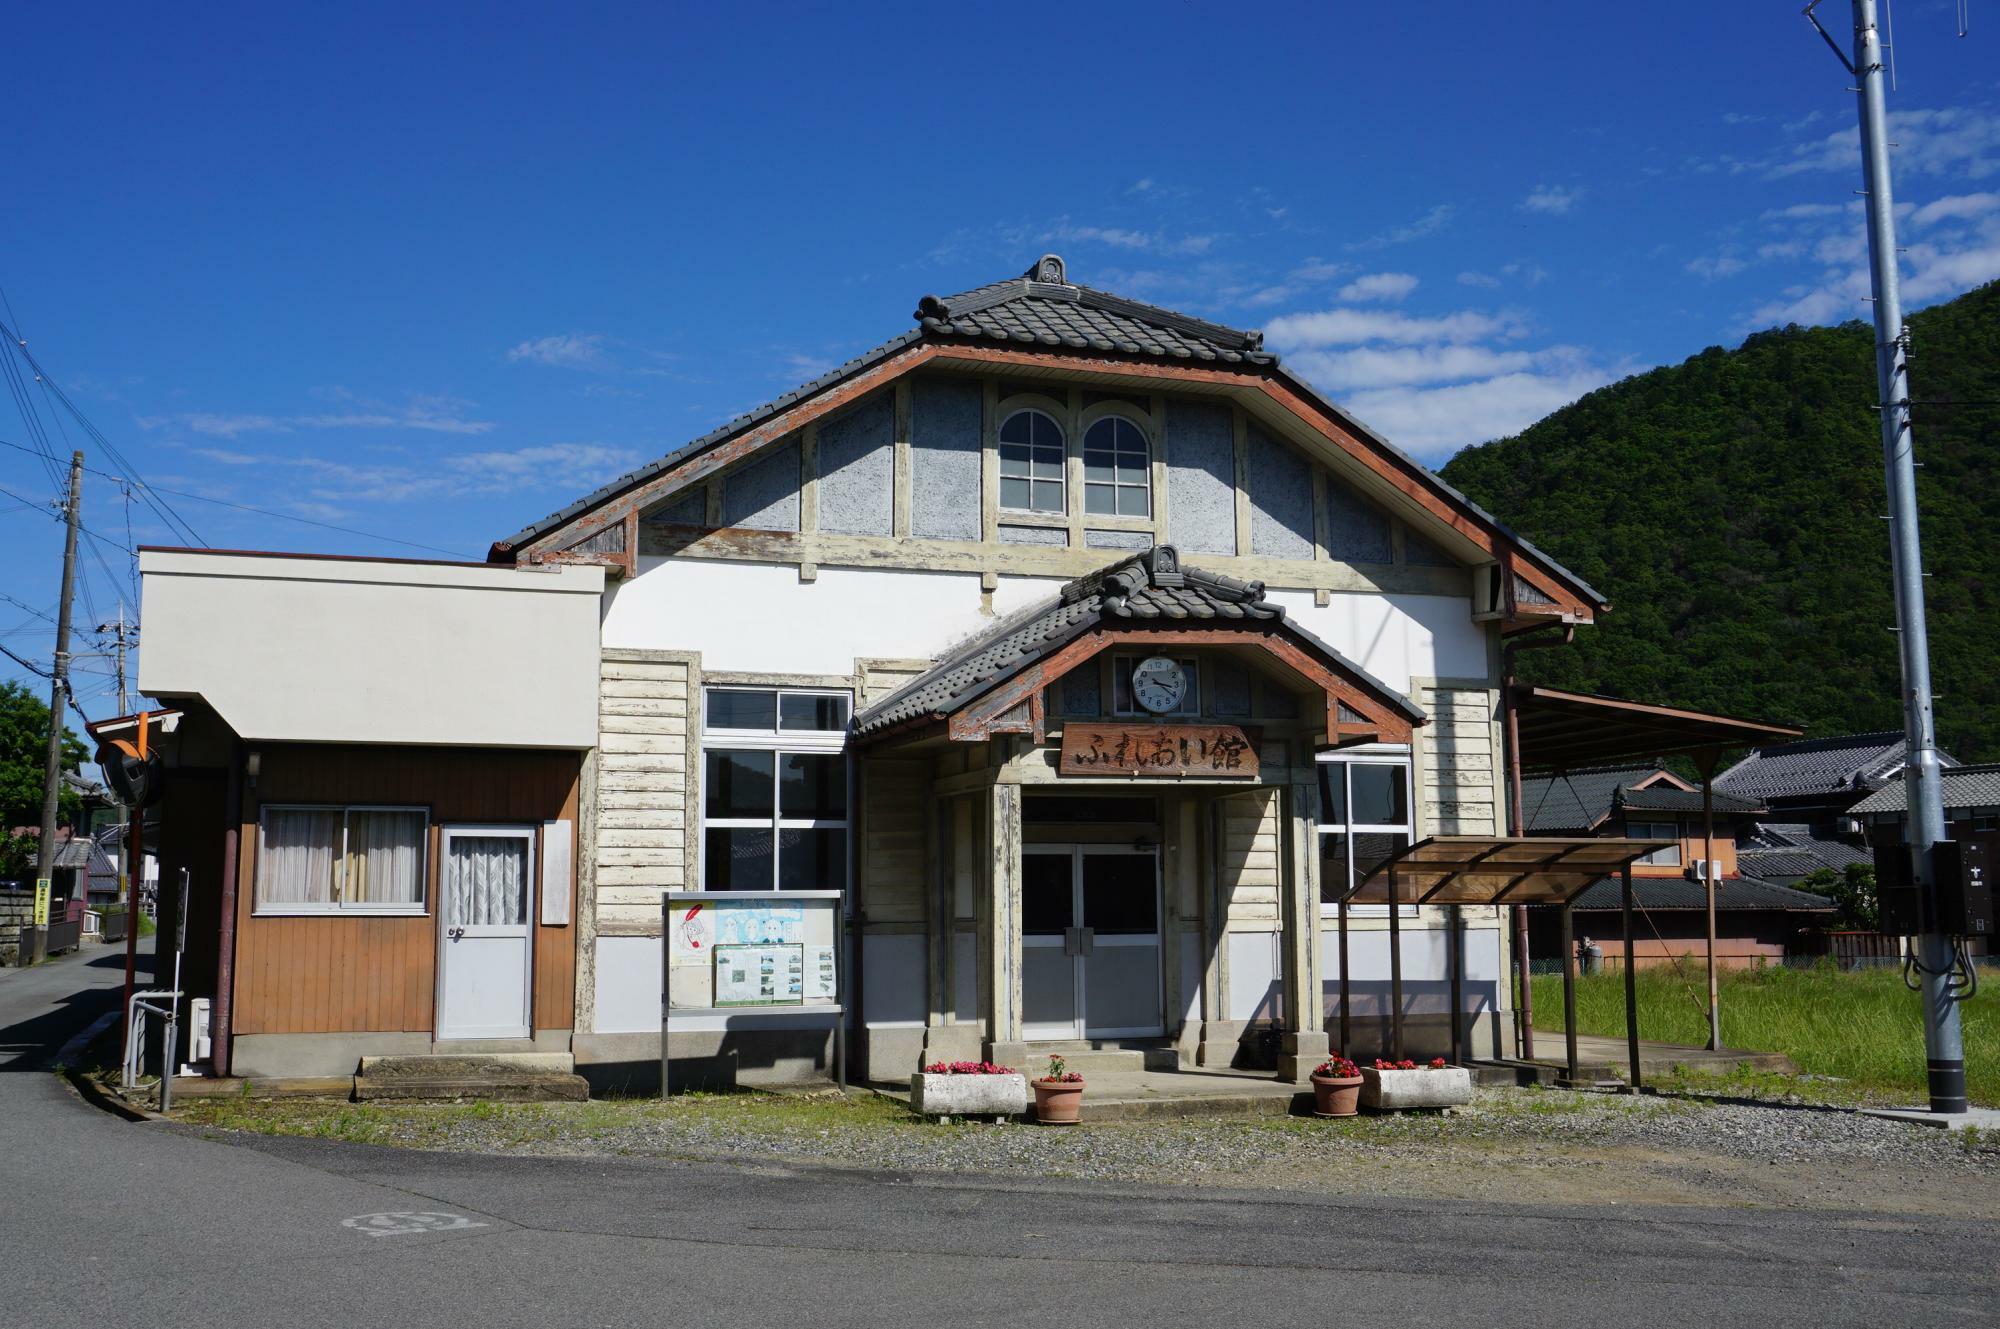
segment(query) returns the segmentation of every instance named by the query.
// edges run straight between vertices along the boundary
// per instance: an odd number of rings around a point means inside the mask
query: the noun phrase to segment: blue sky
[[[0,212],[0,288],[39,362],[204,541],[214,546],[481,556],[488,542],[908,326],[916,301],[1017,273],[1047,249],[1065,255],[1072,279],[1267,333],[1272,347],[1361,417],[1427,460],[1516,430],[1593,387],[1781,321],[1830,322],[1866,313],[1853,106],[1847,78],[1787,0],[1636,6],[1582,3],[1262,6],[451,6],[27,8],[15,16],[3,68],[15,117],[7,204]],[[1908,0],[1898,11],[1897,169],[1909,302],[1921,306],[2000,275],[2000,13],[1960,40],[1949,0]],[[34,455],[0,448],[0,644],[46,662],[60,548],[48,471]],[[86,628],[130,592],[126,544],[183,542],[141,504],[127,505],[113,479],[87,480]],[[14,404],[0,400],[0,441],[35,442]],[[93,716],[113,710],[96,671],[78,689]],[[245,511],[225,502],[394,538],[402,545]],[[47,409],[40,428],[68,450]]]

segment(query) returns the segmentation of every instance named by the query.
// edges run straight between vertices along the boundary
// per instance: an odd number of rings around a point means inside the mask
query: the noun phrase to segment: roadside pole
[[[78,533],[83,452],[73,451],[66,505],[66,534],[56,635],[51,671],[50,724],[46,758],[37,870],[35,962],[43,957],[57,850],[55,840],[61,775],[62,741],[65,730],[70,640]]]
[[[1950,980],[1955,958],[1952,942],[1939,930],[1935,844],[1946,837],[1939,764],[1935,735],[1907,373],[1908,336],[1901,310],[1884,86],[1886,74],[1875,0],[1851,0],[1855,28],[1851,69],[1857,81],[1876,341],[1876,357],[1906,726],[1906,838],[1925,923],[1917,942],[1924,1017],[1930,1108],[1937,1113],[1965,1113],[1967,1106],[1960,1015]]]

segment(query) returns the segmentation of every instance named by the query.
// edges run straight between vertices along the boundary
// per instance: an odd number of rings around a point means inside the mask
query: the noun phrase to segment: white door
[[[1023,1035],[1032,1039],[1158,1035],[1163,1032],[1158,863],[1155,851],[1121,846],[1035,846],[1023,848]]]
[[[443,827],[440,875],[440,949],[436,1034],[438,1040],[524,1038],[531,1034],[532,962],[532,887],[535,859],[535,831],[526,827],[463,825]]]

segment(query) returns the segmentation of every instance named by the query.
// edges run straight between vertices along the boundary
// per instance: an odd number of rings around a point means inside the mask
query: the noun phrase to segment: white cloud
[[[1912,226],[1925,227],[1946,220],[1962,220],[1980,216],[2000,209],[2000,193],[1983,192],[1979,193],[1943,197],[1913,209],[1908,215]]]
[[[1411,274],[1392,272],[1380,272],[1361,276],[1342,287],[1338,293],[1338,298],[1347,301],[1367,301],[1374,300],[1399,301],[1407,297],[1419,285],[1419,279]]]
[[[1288,364],[1317,385],[1330,390],[1367,389],[1462,381],[1524,371],[1542,364],[1573,361],[1579,354],[1574,348],[1556,347],[1541,351],[1496,349],[1477,345],[1438,344],[1418,347],[1364,347],[1342,351],[1311,350],[1289,357]]]
[[[1301,349],[1382,341],[1398,344],[1449,343],[1480,341],[1521,335],[1526,331],[1518,318],[1510,315],[1491,315],[1474,311],[1463,311],[1439,317],[1416,317],[1390,311],[1337,308],[1321,311],[1285,315],[1271,321],[1266,328],[1267,336],[1279,349]]]
[[[1500,279],[1491,275],[1472,271],[1459,272],[1457,279],[1458,283],[1465,286],[1486,289],[1498,288],[1501,284]]]
[[[1439,459],[1465,446],[1515,434],[1553,411],[1614,380],[1618,373],[1600,367],[1578,367],[1551,373],[1516,372],[1472,382],[1436,388],[1402,387],[1357,391],[1342,398],[1340,403],[1395,443],[1419,455]]]
[[[1065,217],[1041,233],[1040,244],[1098,244],[1114,248],[1176,256],[1196,256],[1208,252],[1217,237],[1207,234],[1172,235],[1161,231],[1144,231],[1128,228],[1075,225]]]
[[[201,450],[195,455],[236,469],[265,468],[274,472],[294,505],[307,500],[320,505],[410,501],[549,489],[565,492],[585,490],[634,467],[640,455],[636,449],[596,443],[555,443],[518,448],[426,456],[421,466],[392,463],[373,464],[290,453],[263,454]],[[207,496],[232,497],[227,489]]]
[[[603,338],[601,334],[569,333],[542,337],[521,342],[506,352],[508,362],[526,362],[550,367],[583,368],[594,366],[601,361]]]
[[[1375,249],[1422,239],[1442,231],[1450,222],[1457,210],[1454,204],[1438,204],[1411,222],[1390,229],[1348,246],[1355,250]]]
[[[1569,213],[1586,192],[1580,187],[1574,188],[1546,185],[1535,189],[1519,204],[1520,209],[1526,212],[1547,215],[1563,215]]]
[[[464,418],[463,410],[473,403],[438,396],[416,396],[401,408],[373,402],[361,402],[362,410],[281,416],[195,412],[137,418],[138,426],[150,430],[172,425],[206,437],[233,439],[245,434],[291,433],[303,430],[344,429],[403,429],[474,436],[494,429],[494,422]]]
[[[1924,175],[1949,175],[1961,179],[1981,179],[2000,172],[2000,114],[1983,107],[1913,108],[1889,112],[1888,136],[1895,145],[1893,163],[1899,178]],[[1821,138],[1793,147],[1789,152],[1761,159],[1731,162],[1732,172],[1756,172],[1770,180],[1819,171],[1857,173],[1860,165],[1859,136],[1853,127],[1844,127]]]
[[[1707,281],[1712,281],[1741,273],[1748,266],[1745,261],[1733,255],[1725,253],[1711,256],[1699,256],[1688,261],[1684,266],[1686,271]]]

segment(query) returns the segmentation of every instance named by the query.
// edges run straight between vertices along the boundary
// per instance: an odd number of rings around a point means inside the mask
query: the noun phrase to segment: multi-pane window
[[[1627,837],[1633,839],[1662,839],[1676,841],[1672,845],[1656,850],[1636,861],[1647,864],[1677,866],[1682,862],[1678,824],[1673,822],[1652,823],[1628,821],[1626,829]]]
[[[1318,764],[1320,799],[1318,831],[1322,906],[1333,906],[1377,867],[1411,843],[1413,834],[1408,760],[1400,755],[1368,755],[1322,759]],[[1386,912],[1382,906],[1355,906],[1356,911]]]
[[[999,437],[1000,505],[1005,510],[1057,514],[1066,512],[1064,488],[1065,446],[1062,430],[1045,412],[1025,410],[1012,413],[1001,426]]]
[[[848,880],[849,784],[845,744],[851,701],[845,693],[774,689],[713,687],[705,690],[703,753],[703,890],[844,889]]]
[[[421,808],[360,806],[265,805],[260,814],[255,909],[265,913],[335,912],[422,913],[425,908],[425,850],[427,813]]]
[[[1145,434],[1139,427],[1122,417],[1108,416],[1094,423],[1085,434],[1083,449],[1085,504],[1085,514],[1150,517],[1150,448]]]

